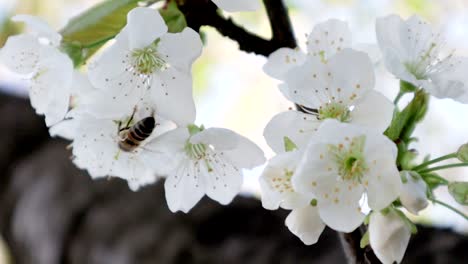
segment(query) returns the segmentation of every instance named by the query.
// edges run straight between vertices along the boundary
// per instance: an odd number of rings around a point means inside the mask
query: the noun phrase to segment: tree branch
[[[199,32],[200,26],[210,26],[214,28],[223,35],[237,42],[241,50],[267,56],[281,47],[295,47],[296,43],[287,11],[281,0],[265,0],[265,4],[272,28],[272,40],[265,39],[248,31],[235,23],[230,19],[225,18],[218,13],[217,6],[209,0],[176,0],[179,8],[187,20],[188,26]]]
[[[277,42],[280,46],[285,47],[293,48],[297,47],[296,39],[295,38],[293,28],[292,28],[289,16],[288,11],[283,2],[283,0],[263,0],[268,16],[270,22],[272,33],[272,41]]]

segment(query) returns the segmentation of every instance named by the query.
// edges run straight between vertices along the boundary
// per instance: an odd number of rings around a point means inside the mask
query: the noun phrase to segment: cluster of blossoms
[[[411,103],[401,112],[394,103],[375,90],[374,64],[366,53],[353,49],[350,30],[345,22],[332,19],[317,25],[308,37],[307,52],[296,49],[282,48],[271,54],[263,71],[281,81],[280,90],[298,108],[275,115],[265,129],[264,137],[277,155],[269,160],[260,178],[263,207],[272,210],[280,208],[291,210],[285,225],[307,245],[316,243],[325,226],[341,232],[352,232],[364,223],[368,228],[362,242],[364,246],[370,244],[379,259],[385,263],[401,262],[415,225],[400,211],[402,206],[414,215],[426,207],[433,194],[428,181],[440,180],[438,184],[448,184],[428,166],[442,160],[456,157],[468,163],[468,147],[464,146],[456,153],[417,165],[407,146],[411,140],[403,131],[422,118],[428,92],[437,97],[446,97],[468,103],[468,82],[464,73],[468,68],[466,59],[441,54],[440,34],[434,34],[428,25],[415,16],[405,21],[395,15],[377,20],[377,36],[387,69],[403,82],[400,93],[414,92],[415,108]],[[201,55],[202,45],[199,34],[188,27],[177,33],[168,33],[168,28],[160,14],[152,8],[138,7],[128,12],[127,23],[109,46],[91,60],[85,72],[74,69],[72,60],[60,48],[62,37],[39,18],[23,15],[15,16],[12,20],[26,23],[31,32],[11,37],[0,51],[0,62],[28,80],[31,103],[38,114],[44,115],[51,134],[71,140],[73,162],[93,178],[118,177],[126,180],[133,191],[164,177],[166,198],[170,210],[187,212],[205,195],[223,204],[229,203],[240,190],[243,178],[242,169],[249,169],[265,163],[263,152],[251,141],[232,131],[221,128],[206,128],[194,124],[196,115],[192,92],[192,64]],[[259,7],[258,1],[212,1],[227,11],[253,10]],[[448,189],[466,197],[466,185],[454,185]]]
[[[316,26],[308,36],[306,53],[298,49],[282,48],[270,55],[264,70],[268,75],[281,81],[279,88],[286,98],[295,103],[298,109],[276,114],[264,129],[264,138],[277,155],[269,161],[260,179],[263,206],[271,211],[280,207],[291,211],[285,222],[287,227],[306,244],[315,244],[326,226],[341,232],[351,232],[364,223],[369,226],[361,244],[370,244],[378,258],[384,263],[401,262],[414,227],[410,220],[398,209],[397,202],[414,215],[428,205],[428,187],[416,170],[403,170],[399,166],[397,140],[391,141],[386,132],[398,111],[395,104],[374,89],[374,66],[367,54],[352,48],[351,34],[345,22],[332,19]],[[377,20],[377,35],[385,63],[389,71],[414,90],[423,89],[440,98],[449,97],[465,104],[468,93],[468,80],[464,80],[468,66],[463,58],[457,58],[452,55],[440,57],[440,34],[435,35],[427,24],[414,16],[404,22],[399,16],[389,16]]]
[[[73,64],[69,57],[58,49],[61,37],[39,18],[23,15],[14,17],[15,21],[25,21],[32,32],[11,37],[0,52],[1,61],[13,71],[26,76],[30,85],[30,100],[38,114],[44,114],[52,136],[59,136],[72,140],[73,162],[80,168],[87,170],[92,178],[117,177],[127,180],[130,188],[136,190],[145,185],[153,183],[160,177],[166,177],[165,186],[169,208],[173,211],[189,211],[205,194],[223,204],[229,203],[240,190],[242,185],[242,169],[261,165],[265,161],[263,153],[253,142],[227,129],[199,127],[193,124],[195,120],[195,107],[192,94],[191,65],[202,52],[202,44],[198,33],[187,27],[181,33],[170,33],[161,15],[152,8],[137,7],[128,13],[127,24],[115,38],[114,42],[91,61],[85,74],[73,69]]]

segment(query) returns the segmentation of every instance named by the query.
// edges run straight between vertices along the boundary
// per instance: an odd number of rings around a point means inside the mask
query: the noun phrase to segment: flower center
[[[365,136],[358,136],[360,137],[355,137],[350,140],[348,138],[344,139],[351,142],[346,146],[342,144],[334,145],[329,145],[329,149],[333,156],[335,161],[338,166],[338,174],[343,180],[347,180],[355,182],[360,182],[364,174],[368,171],[368,167],[363,153],[365,142]]]
[[[155,71],[163,69],[167,64],[160,56],[157,52],[157,48],[156,44],[153,44],[141,49],[136,49],[132,51],[131,55],[134,69],[136,69],[140,74],[144,74],[146,75],[154,73]]]
[[[318,113],[318,117],[320,120],[324,120],[329,118],[338,120],[341,122],[345,122],[349,121],[350,113],[349,109],[344,105],[340,104],[336,102],[331,102],[320,108]]]

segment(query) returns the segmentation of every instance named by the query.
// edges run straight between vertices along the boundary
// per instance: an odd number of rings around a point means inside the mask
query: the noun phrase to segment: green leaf
[[[365,248],[368,244],[369,246],[369,231],[366,231],[362,237],[360,241],[360,246],[361,248]]]
[[[130,10],[138,6],[139,0],[108,0],[93,7],[69,21],[69,23],[59,32],[63,35],[62,44],[62,48],[72,59],[77,67],[91,56],[103,45],[109,40],[115,37],[126,24],[127,14]]]
[[[187,27],[187,23],[184,14],[179,10],[176,2],[175,1],[171,1],[161,9],[160,12],[161,15],[165,21],[168,27],[168,31],[172,33],[175,33],[180,32],[185,28]]]
[[[449,192],[455,200],[459,203],[463,205],[468,205],[468,182],[451,182],[448,186],[448,187]]]
[[[283,138],[284,142],[285,151],[288,152],[292,151],[296,149],[297,149],[297,148],[296,144],[288,137],[286,136]]]

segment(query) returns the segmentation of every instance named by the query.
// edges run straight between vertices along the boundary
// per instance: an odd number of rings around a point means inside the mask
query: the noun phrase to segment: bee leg
[[[132,114],[129,119],[124,129],[126,129],[130,128],[130,125],[134,118],[134,116],[137,110],[137,107],[136,104],[133,110]]]

